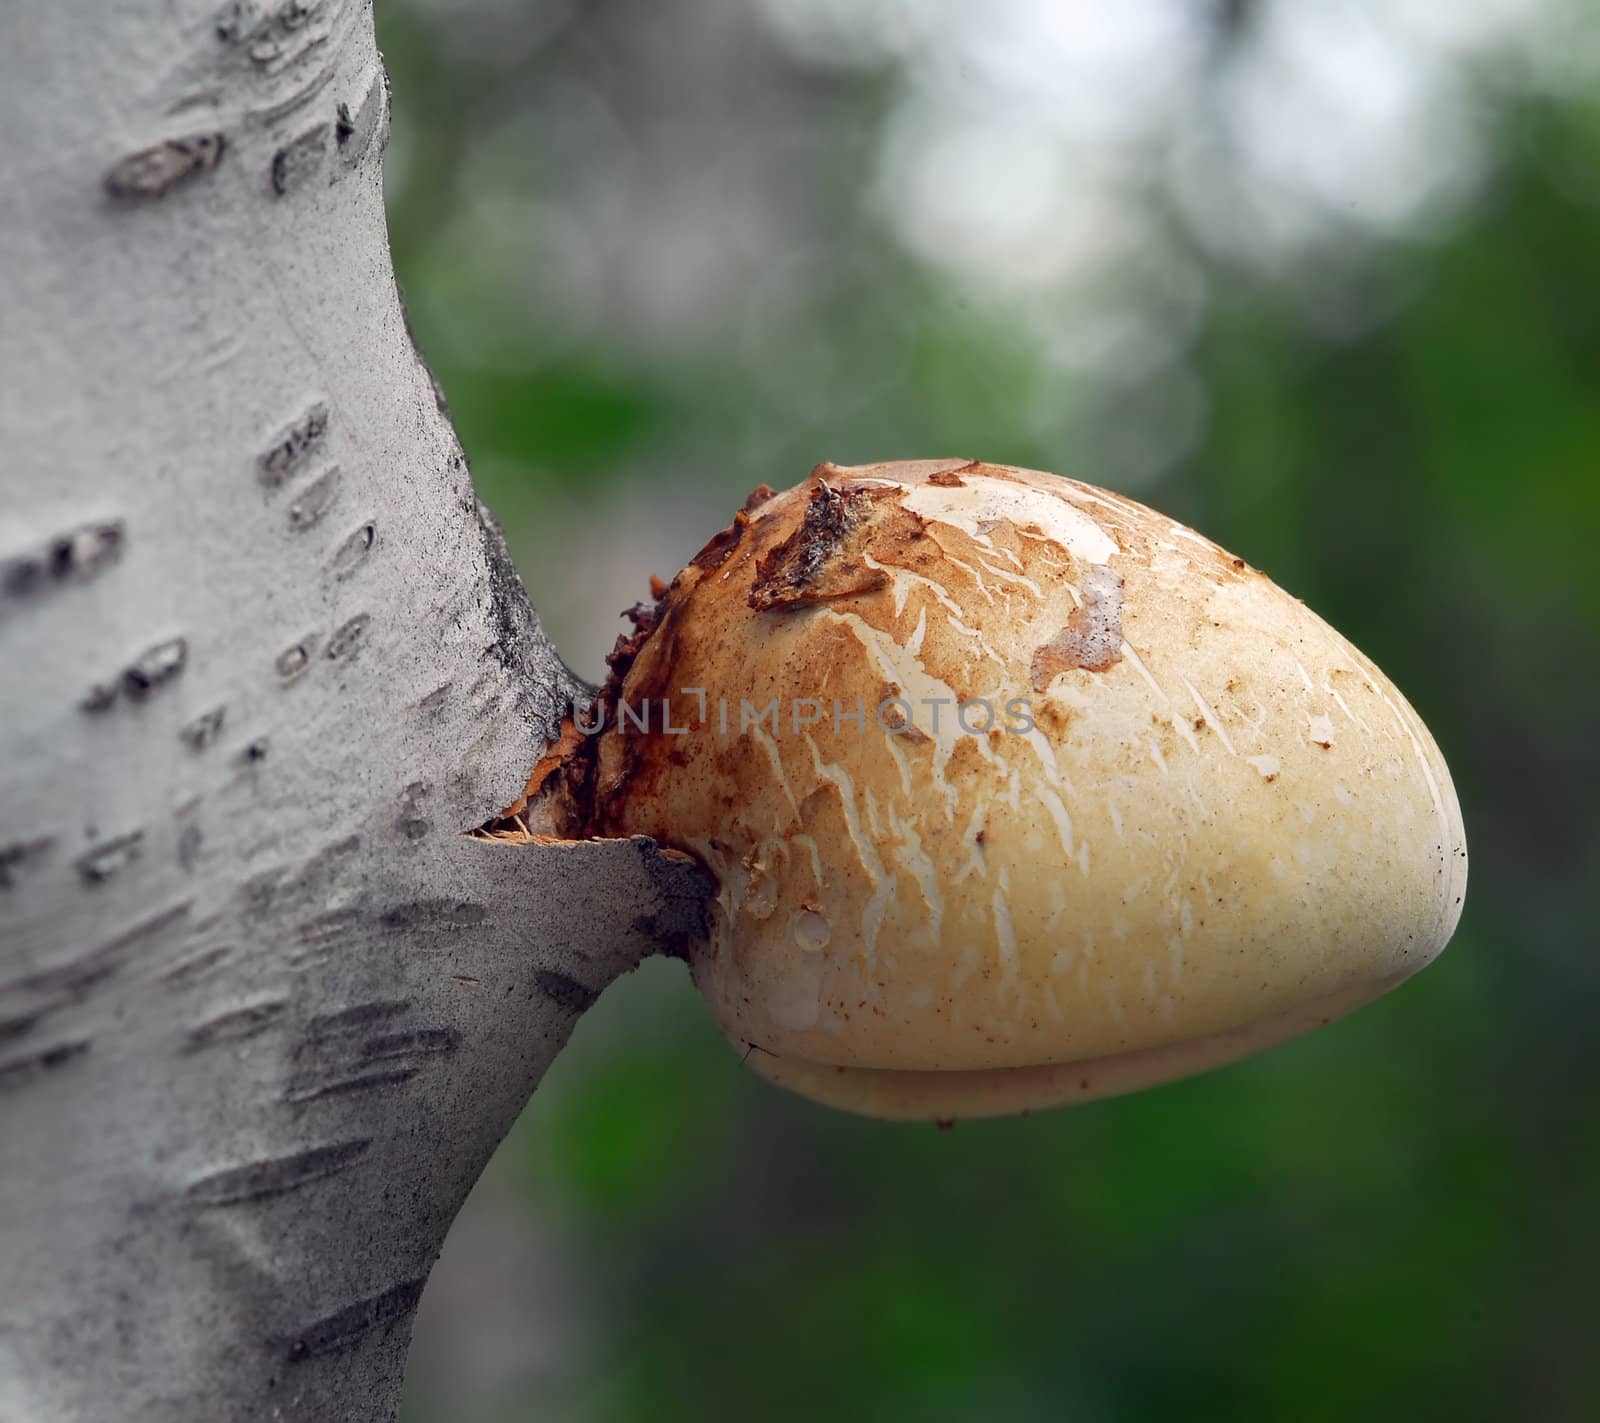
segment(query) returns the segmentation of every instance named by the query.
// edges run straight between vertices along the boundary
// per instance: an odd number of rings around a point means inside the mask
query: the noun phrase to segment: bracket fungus
[[[1390,989],[1440,953],[1458,922],[1467,872],[1463,825],[1448,771],[1426,727],[1382,671],[1298,600],[1205,537],[1130,499],[1051,474],[957,460],[821,467],[782,495],[763,488],[659,595],[618,649],[599,710],[610,722],[580,748],[565,790],[585,834],[645,834],[700,858],[717,881],[709,940],[690,954],[692,973],[724,1030],[763,1076],[802,1095],[880,1117],[941,1121],[1033,1109],[1140,1088],[1223,1064],[1321,1025]]]

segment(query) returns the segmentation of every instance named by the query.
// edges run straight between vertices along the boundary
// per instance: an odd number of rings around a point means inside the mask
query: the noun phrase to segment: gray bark
[[[388,99],[368,4],[343,0],[176,0],[138,8],[87,0],[15,0],[0,21],[0,736],[0,1419],[379,1418],[392,1416],[414,1307],[448,1225],[480,1169],[586,1005],[645,952],[697,929],[699,883],[646,840],[509,847],[464,835],[515,798],[576,683],[545,641],[406,328],[388,258],[380,178]]]

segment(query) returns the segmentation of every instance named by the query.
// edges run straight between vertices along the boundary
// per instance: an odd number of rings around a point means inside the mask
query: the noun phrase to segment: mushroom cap
[[[603,831],[651,836],[699,855],[718,879],[711,937],[690,968],[726,1033],[770,1080],[822,1101],[890,1118],[946,1119],[1017,1111],[1129,1090],[1216,1066],[1324,1023],[1389,989],[1439,954],[1458,923],[1467,873],[1463,824],[1447,768],[1425,726],[1382,671],[1299,601],[1203,536],[1130,499],[1051,474],[957,460],[819,467],[804,484],[750,505],[672,583],[618,693],[633,717],[614,718],[598,745],[597,815]]]

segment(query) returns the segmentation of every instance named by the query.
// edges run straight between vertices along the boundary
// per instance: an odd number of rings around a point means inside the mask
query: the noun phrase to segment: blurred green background
[[[536,602],[569,662],[592,677],[651,572],[670,577],[756,483],[792,484],[818,462],[960,454],[1070,473],[1152,502],[1262,566],[1377,658],[1431,725],[1454,770],[1474,855],[1466,915],[1442,963],[1355,1018],[1254,1061],[1128,1099],[946,1132],[861,1122],[781,1095],[739,1067],[676,964],[647,964],[585,1018],[462,1217],[422,1305],[404,1417],[428,1420],[1375,1418],[1600,1419],[1600,1055],[1596,1055],[1600,613],[1600,13],[1589,0],[1123,0],[1007,0],[383,0],[377,17],[395,94],[388,180],[396,261],[415,329],[447,392],[483,494],[505,519]]]

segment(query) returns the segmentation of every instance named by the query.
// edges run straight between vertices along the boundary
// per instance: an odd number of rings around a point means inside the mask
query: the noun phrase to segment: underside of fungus
[[[563,835],[646,835],[700,858],[717,880],[711,932],[690,968],[726,1033],[763,1076],[816,1100],[889,1118],[944,1120],[1020,1111],[1140,1088],[1233,1060],[1325,1023],[1395,986],[1442,950],[1459,918],[1467,868],[1462,820],[1446,766],[1423,723],[1381,671],[1303,604],[1205,537],[1125,497],[1049,474],[959,460],[820,468],[785,494],[764,488],[635,619],[597,704],[536,767],[527,798],[537,824]]]

